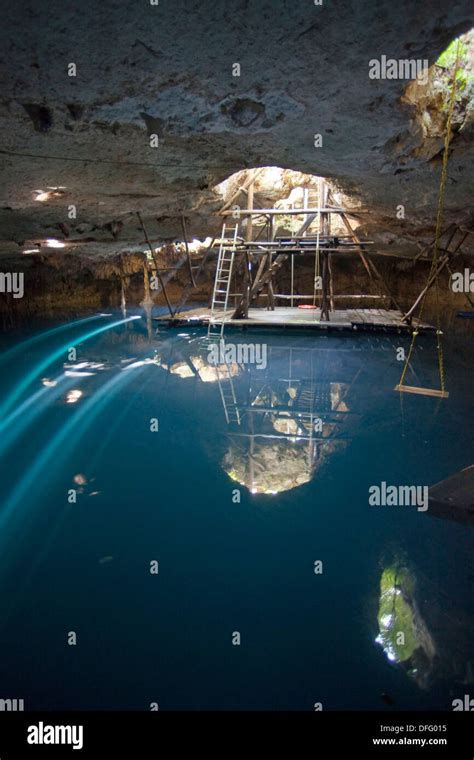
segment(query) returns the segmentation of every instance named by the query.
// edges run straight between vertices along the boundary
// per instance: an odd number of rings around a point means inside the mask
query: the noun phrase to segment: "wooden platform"
[[[453,520],[463,524],[474,525],[474,465],[472,465],[429,488],[429,508],[428,513],[441,518]]]
[[[402,313],[395,310],[369,309],[358,309],[336,310],[330,313],[330,322],[320,320],[320,310],[306,310],[293,307],[276,307],[274,311],[268,311],[264,308],[250,308],[248,319],[231,319],[232,311],[227,311],[223,320],[226,327],[249,328],[261,328],[265,327],[309,329],[322,330],[351,330],[372,331],[376,330],[391,331],[411,331],[410,327],[402,321]],[[167,315],[153,318],[171,326],[196,325],[208,325],[211,317],[210,308],[199,308],[175,314],[174,319]],[[419,329],[424,332],[433,331],[434,327],[423,322]],[[220,324],[223,317],[219,317],[214,323]]]

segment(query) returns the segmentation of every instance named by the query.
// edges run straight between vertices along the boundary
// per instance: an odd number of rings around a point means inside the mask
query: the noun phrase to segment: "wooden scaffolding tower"
[[[292,308],[307,302],[304,307],[318,311],[319,320],[329,322],[338,300],[354,299],[358,302],[379,300],[386,309],[395,308],[399,310],[399,306],[374,262],[367,254],[367,249],[374,241],[360,239],[352,225],[347,210],[334,204],[328,184],[321,178],[317,187],[303,187],[303,206],[296,208],[257,208],[254,202],[254,184],[257,174],[253,174],[248,182],[241,186],[220,212],[224,220],[222,231],[211,311],[211,324],[216,324],[220,318],[228,317],[229,304],[235,299],[231,319],[248,319],[249,309],[265,297],[267,310],[275,310],[276,301],[283,301]],[[333,258],[335,254],[357,254],[377,292],[364,294],[336,294],[334,288],[334,273]],[[314,287],[313,294],[294,293],[295,256],[313,256],[315,264]],[[286,263],[290,264],[291,293],[275,293],[276,277]],[[279,235],[280,222],[291,216],[303,217],[303,221],[293,234]],[[230,204],[237,200],[240,193],[246,193],[246,208],[229,208]],[[333,232],[333,217],[340,218],[344,230],[342,234]],[[231,236],[227,227],[229,220],[233,223]],[[231,293],[232,276],[234,280],[236,293]],[[257,233],[255,223],[258,219],[259,225]]]

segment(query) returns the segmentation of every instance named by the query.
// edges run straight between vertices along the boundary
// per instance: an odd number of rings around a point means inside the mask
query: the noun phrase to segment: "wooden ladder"
[[[238,232],[238,224],[226,231],[226,225],[224,221],[219,249],[215,279],[212,297],[210,318],[208,328],[208,338],[222,338],[224,331],[224,322],[226,313],[228,309],[228,303],[234,263]],[[227,245],[226,233],[230,232],[231,246]]]

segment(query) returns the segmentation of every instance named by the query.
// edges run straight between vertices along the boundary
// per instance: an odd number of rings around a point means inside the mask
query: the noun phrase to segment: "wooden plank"
[[[339,309],[331,313],[331,322],[320,322],[320,310],[303,310],[293,307],[277,306],[274,311],[270,312],[263,308],[249,308],[248,319],[236,319],[232,317],[232,310],[217,314],[214,321],[218,323],[224,322],[230,326],[283,327],[300,326],[319,329],[328,328],[352,330],[355,323],[361,330],[384,330],[388,328],[409,330],[407,326],[400,322],[402,314],[393,310],[387,312],[386,318],[372,314],[367,310]],[[182,323],[198,325],[207,324],[210,318],[210,310],[205,308],[199,308],[175,314],[175,323],[165,316],[153,318],[158,321],[167,322],[172,325]],[[410,392],[408,385],[402,389]],[[432,330],[431,326],[427,325],[425,329]],[[431,395],[435,395],[440,392],[434,391]]]
[[[397,384],[394,389],[396,391],[428,396],[432,397],[445,398],[449,398],[449,392],[438,390],[420,387],[403,385]]]
[[[268,247],[272,252],[280,254],[281,253],[299,255],[305,254],[314,255],[315,243],[312,247],[304,245],[296,247],[289,247],[275,243],[274,245]],[[255,244],[254,242],[248,243],[242,242],[237,244],[240,250],[245,249],[252,254],[256,254],[261,256],[267,254],[266,244],[262,242]],[[331,252],[337,255],[345,255],[351,253],[359,254],[359,250],[357,246],[351,247],[348,246],[340,247],[327,246],[320,243],[320,250]],[[231,247],[229,242],[228,247]]]

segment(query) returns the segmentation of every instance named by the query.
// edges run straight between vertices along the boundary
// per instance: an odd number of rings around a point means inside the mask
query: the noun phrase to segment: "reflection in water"
[[[323,471],[334,457],[353,445],[372,428],[382,434],[391,424],[391,415],[387,413],[387,365],[401,340],[387,337],[351,340],[329,345],[286,345],[280,341],[268,346],[268,363],[262,368],[253,364],[222,362],[217,367],[208,361],[208,343],[194,339],[173,348],[173,355],[180,354],[180,361],[160,359],[161,367],[182,378],[194,378],[199,381],[216,383],[227,429],[223,434],[227,443],[220,464],[230,478],[253,494],[277,495],[315,481],[317,487]],[[447,637],[448,614],[428,603],[423,606],[436,635],[432,632],[420,611],[414,572],[396,562],[384,568],[380,581],[377,642],[382,648],[389,662],[401,666],[420,689],[427,690],[438,679],[462,681],[472,670],[473,647],[466,645],[465,626]],[[400,423],[402,430],[406,422],[402,399]],[[424,423],[427,430],[433,421],[431,410]],[[220,355],[227,354],[223,343]],[[431,589],[434,596],[440,589]],[[449,613],[459,617],[459,611]]]
[[[265,372],[249,368],[245,395],[241,404],[236,398],[235,405],[238,415],[239,431],[229,432],[229,447],[222,466],[232,479],[247,487],[251,493],[275,494],[292,489],[310,481],[331,454],[346,443],[339,438],[344,428],[343,414],[349,411],[342,398],[349,385],[320,380],[317,374],[307,378],[298,373],[298,358],[291,349],[289,353],[288,379],[275,379]],[[231,417],[226,405],[227,395],[221,394],[227,419]]]
[[[375,642],[381,645],[389,661],[401,664],[421,687],[427,687],[436,652],[433,640],[418,610],[414,597],[415,583],[414,578],[405,568],[390,566],[383,571],[380,583],[380,598],[378,616],[379,634]]]
[[[239,373],[239,366],[235,363],[224,366],[226,367],[214,366],[209,364],[206,358],[198,355],[190,355],[186,361],[179,361],[172,364],[169,368],[170,373],[183,378],[199,377],[200,380],[207,383],[212,383],[227,379],[230,377],[236,377]],[[168,369],[167,365],[162,363],[161,365],[164,369]]]
[[[168,364],[161,356],[159,365],[182,378],[198,377],[202,382],[214,382],[218,384],[224,416],[229,427],[227,449],[221,465],[231,479],[244,486],[253,494],[275,494],[290,490],[310,481],[333,453],[344,448],[350,410],[348,395],[353,389],[359,370],[343,367],[333,351],[338,374],[332,380],[328,353],[317,349],[313,351],[268,346],[268,359],[263,367],[259,365],[222,361],[217,365],[209,360],[209,344],[202,342],[197,345],[193,343],[188,346],[189,353],[179,361]],[[237,351],[226,351],[226,344],[221,340],[220,354],[224,357]],[[275,367],[280,369],[281,376],[275,376]],[[248,350],[252,345],[246,340],[245,346]],[[186,354],[185,344],[179,351]],[[238,387],[234,382],[239,377]]]
[[[69,390],[66,396],[66,403],[71,404],[77,403],[80,399],[84,393],[80,390],[78,389]]]

